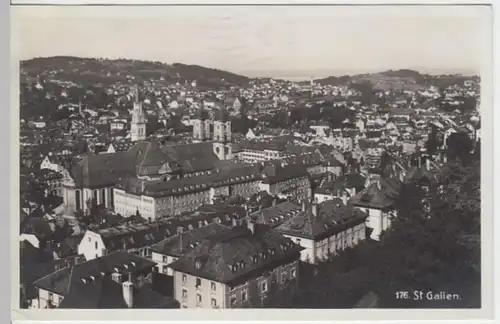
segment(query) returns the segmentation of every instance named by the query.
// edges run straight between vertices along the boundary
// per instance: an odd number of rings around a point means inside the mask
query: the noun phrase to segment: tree
[[[420,181],[411,181],[403,185],[394,207],[398,214],[392,221],[390,229],[381,235],[380,242],[367,242],[359,245],[352,249],[342,252],[331,261],[320,264],[316,275],[300,279],[305,283],[293,297],[290,292],[286,292],[277,307],[314,308],[350,308],[358,298],[372,290],[379,298],[380,307],[398,308],[439,307],[478,307],[480,300],[480,169],[478,160],[466,167],[458,160],[450,162],[438,173],[428,177],[429,181],[425,185]],[[459,301],[426,303],[418,300],[396,298],[396,292],[403,290],[410,292],[414,290],[429,291],[452,290],[463,298]]]
[[[473,148],[473,144],[467,133],[461,132],[457,132],[459,133],[454,133],[450,135],[447,139],[447,149],[446,153],[448,159],[460,159],[461,163],[465,164],[469,163],[472,157],[471,152]]]

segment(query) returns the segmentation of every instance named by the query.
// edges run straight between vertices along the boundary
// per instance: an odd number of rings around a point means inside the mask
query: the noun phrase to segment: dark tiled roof
[[[194,229],[190,231],[184,232],[168,238],[162,241],[151,248],[152,251],[165,255],[174,256],[178,257],[188,253],[202,241],[208,237],[215,235],[224,233],[231,230],[229,227],[215,223],[211,223],[211,224]]]
[[[96,155],[90,154],[84,157],[78,164],[73,167],[72,172],[76,187],[94,188],[112,186],[122,177],[136,174],[134,160],[125,152],[119,152],[115,153]]]
[[[265,177],[263,181],[265,183],[273,184],[291,179],[295,179],[303,177],[308,177],[309,175],[305,166],[298,164],[288,164],[290,165],[278,166],[267,166],[264,170]]]
[[[250,215],[256,220],[256,222],[269,225],[275,227],[281,224],[302,210],[300,206],[297,205],[290,202],[284,202],[274,206],[263,209]]]
[[[90,188],[113,186],[122,179],[130,176],[134,177],[138,174],[159,174],[160,172],[171,173],[191,173],[210,170],[214,169],[215,163],[218,159],[212,149],[212,144],[207,142],[203,143],[185,144],[166,146],[160,146],[156,140],[151,141],[145,141],[134,144],[128,151],[96,155],[90,154],[86,156],[72,168],[72,175],[75,181],[76,186]]]
[[[214,168],[214,163],[219,160],[213,151],[212,143],[206,142],[199,143],[183,144],[172,146],[166,146],[162,149],[181,165],[181,168],[184,173],[190,173],[210,170]]]
[[[249,166],[247,165],[235,168],[221,169],[220,172],[216,172],[209,174],[166,181],[157,180],[149,181],[133,178],[127,178],[118,183],[116,187],[137,194],[144,194],[150,196],[159,196],[182,195],[189,193],[204,191],[209,189],[209,188],[260,180],[263,177],[256,166]]]
[[[245,213],[244,208],[236,206],[226,207],[218,207],[213,205],[202,206],[197,212],[187,214],[183,217],[182,215],[174,219],[161,219],[157,221],[149,223],[125,224],[97,230],[96,232],[102,236],[106,248],[110,251],[115,251],[125,249],[132,249],[141,248],[147,246],[152,246],[160,242],[177,234],[179,229],[182,228],[183,232],[202,227],[215,222],[219,224],[226,225],[232,224],[232,218],[241,218]]]
[[[397,198],[398,190],[398,184],[393,180],[389,180],[382,177],[378,182],[376,181],[371,183],[367,188],[363,190],[353,197],[351,198],[350,203],[355,206],[379,209],[383,210],[393,208],[394,205]]]
[[[333,206],[334,208],[328,204],[317,205],[317,214],[314,215],[311,208],[307,208],[306,211],[298,213],[276,228],[278,231],[286,235],[290,235],[308,238],[316,240],[331,236],[346,229],[362,223],[367,219],[367,214],[351,206]]]
[[[122,284],[116,283],[108,276],[96,278],[94,282],[86,283],[79,281],[74,282],[70,290],[59,305],[60,309],[119,309],[128,307],[123,297]],[[158,309],[179,308],[179,303],[173,298],[164,296],[159,293],[154,291],[149,286],[143,286],[138,288],[134,288],[134,303],[133,308],[148,309]]]
[[[273,269],[279,265],[299,259],[301,248],[268,226],[260,224],[255,224],[254,233],[246,227],[235,227],[228,233],[208,237],[190,252],[169,266],[175,270],[219,282],[230,284],[236,284],[248,280],[248,278],[261,276],[265,272]]]
[[[152,269],[155,263],[130,253],[120,251],[82,263],[77,264],[70,268],[68,267],[54,272],[36,281],[35,286],[58,294],[64,296],[68,295],[72,289],[78,290],[77,287],[79,282],[83,283],[82,278],[91,281],[91,276],[95,278],[102,278],[110,275],[117,270],[126,274],[130,273],[135,274]]]

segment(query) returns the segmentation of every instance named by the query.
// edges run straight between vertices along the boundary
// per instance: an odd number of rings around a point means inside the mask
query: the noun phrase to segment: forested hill
[[[34,77],[38,76],[57,79],[61,81],[70,81],[79,84],[93,84],[97,83],[108,84],[119,82],[127,83],[131,80],[138,82],[144,81],[189,82],[196,80],[199,86],[227,86],[231,85],[242,86],[247,85],[250,79],[244,76],[220,70],[208,68],[196,65],[188,65],[179,63],[167,64],[160,62],[123,59],[106,59],[84,58],[65,56],[55,56],[57,57],[36,58],[20,62],[21,74]]]
[[[384,72],[376,73],[352,75],[352,76],[345,75],[340,77],[332,76],[326,78],[314,80],[315,82],[324,85],[339,85],[351,83],[369,83],[373,86],[375,90],[386,90],[398,88],[402,88],[410,90],[414,90],[424,86],[431,85],[443,88],[453,84],[460,84],[467,80],[478,78],[477,76],[465,76],[457,74],[453,75],[435,75],[423,74],[417,71],[408,69],[402,69],[398,70],[389,70]]]

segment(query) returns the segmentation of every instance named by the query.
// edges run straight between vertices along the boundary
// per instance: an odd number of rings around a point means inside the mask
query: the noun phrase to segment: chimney
[[[122,287],[123,295],[124,300],[128,307],[129,308],[133,308],[134,306],[134,293],[133,284],[131,281],[127,281],[122,283]]]
[[[313,202],[311,206],[311,210],[312,214],[314,217],[318,216],[318,204],[317,206],[316,202]]]
[[[342,197],[342,201],[345,206],[347,205],[347,197],[348,199],[347,194],[347,192],[344,191]]]
[[[215,191],[214,188],[210,188],[209,193],[209,204],[214,204],[215,195]]]
[[[112,280],[117,283],[122,283],[122,274],[117,272],[113,272],[115,273],[112,273]]]
[[[304,199],[302,202],[302,211],[305,212],[306,210],[306,202]]]

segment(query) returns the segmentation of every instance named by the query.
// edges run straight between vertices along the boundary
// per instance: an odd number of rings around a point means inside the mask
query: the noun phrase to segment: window
[[[247,299],[247,291],[245,290],[243,291],[242,292],[242,300],[244,303]]]
[[[196,278],[196,288],[199,288],[201,285],[201,279],[200,278]]]
[[[91,242],[91,237],[88,237],[88,241]]]
[[[236,296],[232,295],[234,296],[231,296],[230,301],[231,306],[235,306],[236,304]]]
[[[267,292],[268,288],[268,284],[267,279],[265,280],[263,280],[261,284],[261,289],[262,293],[263,293]]]
[[[218,307],[217,306],[217,300],[214,298],[212,298],[211,301],[211,306],[214,308]]]
[[[196,298],[197,302],[197,306],[201,305],[202,301],[202,297],[201,294],[197,294],[197,300]]]
[[[287,279],[286,276],[287,275],[286,272],[282,272],[281,281],[283,283],[285,283],[286,279]]]
[[[184,289],[182,291],[182,299],[185,300],[187,299],[187,291],[188,290]]]
[[[98,249],[98,243],[96,240],[95,245],[95,249]]]
[[[182,283],[184,286],[187,282],[187,275],[183,274],[182,277]]]
[[[53,301],[53,294],[54,293],[50,292],[48,294],[48,299],[49,301]]]
[[[211,289],[212,291],[216,291],[216,285],[213,281],[211,284]]]
[[[296,269],[292,269],[291,272],[291,278],[295,278],[296,276]]]

